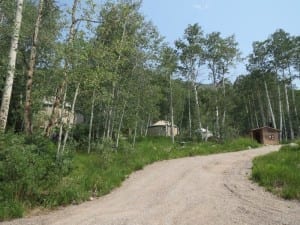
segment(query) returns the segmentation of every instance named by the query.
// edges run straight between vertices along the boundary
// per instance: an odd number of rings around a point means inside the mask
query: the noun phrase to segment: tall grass
[[[156,161],[184,157],[234,151],[245,149],[250,147],[252,148],[260,146],[257,143],[249,139],[243,138],[222,143],[212,143],[208,142],[202,143],[192,143],[194,142],[172,144],[169,138],[156,137],[158,138],[142,138],[138,139],[134,149],[132,148],[131,144],[125,141],[120,142],[120,146],[117,150],[103,146],[90,154],[84,153],[81,151],[74,153],[72,160],[72,170],[61,179],[56,180],[56,184],[46,189],[41,190],[38,198],[32,200],[30,204],[30,199],[26,198],[26,205],[23,201],[13,202],[13,200],[8,204],[4,203],[0,204],[0,220],[21,216],[26,208],[34,207],[39,205],[45,207],[54,207],[62,205],[77,204],[90,198],[104,195],[108,193],[113,189],[121,185],[122,181],[128,177],[131,172],[142,169],[146,165]]]
[[[252,179],[257,182],[268,190],[286,199],[295,199],[300,200],[300,147],[295,147],[288,145],[281,147],[280,151],[271,153],[267,155],[258,157],[253,161]],[[297,143],[300,144],[300,142]]]
[[[74,170],[69,176],[65,177],[62,183],[55,188],[48,199],[47,206],[50,207],[84,201],[88,199],[92,196],[100,196],[108,193],[113,189],[121,185],[122,181],[128,177],[134,171],[142,169],[144,166],[157,161],[199,155],[205,155],[240,150],[248,148],[254,148],[260,146],[255,142],[246,138],[242,138],[220,144],[205,142],[207,143],[185,143],[183,147],[180,143],[172,145],[170,139],[166,138],[157,137],[155,138],[141,138],[137,141],[135,149],[132,149],[130,145],[126,142],[120,143],[121,149],[117,150],[107,149],[89,154],[83,153],[79,153],[75,154],[73,163],[74,165]]]

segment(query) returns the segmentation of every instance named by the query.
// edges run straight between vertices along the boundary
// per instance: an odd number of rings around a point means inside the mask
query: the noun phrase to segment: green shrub
[[[22,217],[24,212],[24,208],[22,204],[20,202],[10,201],[4,200],[6,201],[0,201],[0,221],[2,221],[8,219],[17,218]]]
[[[9,202],[10,208],[5,204],[0,205],[0,219],[18,217],[22,215],[24,208],[33,207],[39,205],[47,207],[53,207],[81,202],[86,200],[93,196],[100,196],[109,193],[112,189],[121,185],[122,181],[128,177],[134,171],[143,169],[145,165],[152,163],[156,161],[184,157],[240,150],[250,147],[255,147],[259,145],[250,139],[241,139],[229,141],[222,144],[214,142],[202,142],[198,143],[188,142],[183,145],[179,143],[172,145],[170,138],[164,137],[160,137],[138,138],[135,147],[125,140],[121,140],[118,149],[112,149],[112,142],[98,143],[93,146],[97,149],[90,154],[88,154],[82,150],[75,153],[73,159],[65,156],[60,160],[56,160],[56,146],[50,141],[41,137],[34,137],[26,138],[23,136],[8,135],[0,138],[0,187],[1,193],[0,198],[1,202]]]
[[[25,203],[28,207],[43,204],[53,187],[59,183],[63,176],[69,172],[70,159],[66,158],[56,159],[56,146],[49,140],[41,136],[26,137],[21,135],[11,134],[0,135],[0,202],[10,202],[10,210],[3,205],[0,205],[1,216],[0,218],[5,218],[15,214],[21,210],[20,204]]]

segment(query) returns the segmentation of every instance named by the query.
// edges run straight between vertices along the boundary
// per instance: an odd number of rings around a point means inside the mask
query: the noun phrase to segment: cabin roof
[[[280,130],[272,127],[267,126],[263,126],[265,127],[262,127],[251,129],[251,131],[255,131],[260,130],[267,129],[275,131],[280,132]]]

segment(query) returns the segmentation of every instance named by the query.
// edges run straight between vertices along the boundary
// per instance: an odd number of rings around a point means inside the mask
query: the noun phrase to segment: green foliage
[[[27,137],[20,135],[7,134],[0,136],[0,202],[6,202],[0,205],[0,219],[22,215],[23,211],[23,204],[26,207],[33,207],[36,205],[44,204],[45,200],[53,187],[59,183],[63,176],[69,172],[70,167],[68,158],[56,159],[56,146],[49,140],[41,136]],[[11,207],[6,207],[8,203]]]
[[[264,156],[257,157],[254,161],[252,172],[252,179],[257,182],[268,190],[284,198],[289,199],[296,199],[300,200],[300,146],[295,146],[286,145],[281,148],[279,152],[274,152]]]
[[[24,213],[24,208],[22,204],[18,201],[9,200],[5,200],[0,202],[0,221],[9,219],[22,217]]]
[[[128,177],[134,171],[142,169],[144,166],[157,161],[197,155],[204,155],[224,152],[235,151],[251,147],[256,147],[260,145],[250,139],[242,138],[221,144],[211,143],[187,143],[183,146],[179,143],[172,146],[170,138],[160,137],[152,137],[150,138],[138,138],[135,149],[134,149],[125,141],[121,141],[120,145],[121,149],[116,150],[107,147],[90,154],[82,153],[76,153],[73,161],[74,169],[71,174],[64,178],[60,184],[58,184],[48,196],[46,206],[51,207],[73,203],[79,203],[88,199],[92,196],[100,196],[108,193],[114,188],[120,186],[122,181]]]
[[[129,142],[125,140],[121,140],[120,145],[118,149],[113,149],[110,144],[98,145],[99,150],[89,154],[79,152],[75,154],[72,163],[72,169],[70,172],[70,158],[65,157],[59,161],[56,160],[56,147],[52,142],[42,137],[32,137],[28,138],[21,136],[8,134],[0,137],[0,198],[1,202],[0,207],[0,216],[1,220],[22,216],[25,209],[31,208],[36,206],[53,207],[70,204],[79,203],[87,200],[91,197],[101,196],[108,193],[116,187],[134,171],[142,169],[146,165],[155,162],[155,161],[200,155],[204,155],[239,150],[251,147],[258,147],[257,143],[249,139],[243,138],[222,143],[207,142],[199,143],[188,142],[172,145],[170,138],[162,137],[158,137],[138,138],[134,149]]]

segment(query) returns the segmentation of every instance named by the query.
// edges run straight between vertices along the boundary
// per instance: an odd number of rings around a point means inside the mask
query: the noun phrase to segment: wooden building
[[[254,129],[251,130],[251,137],[256,140],[260,143],[266,145],[275,145],[279,144],[280,136],[280,130],[270,127],[264,126],[266,127],[262,127]]]
[[[79,124],[83,123],[84,121],[83,115],[79,113],[75,113],[75,114],[71,112],[71,104],[66,102],[63,110],[60,106],[54,112],[56,116],[55,124],[57,127],[58,123],[58,119],[61,114],[61,120],[64,125],[68,124],[68,120],[70,121],[70,125]],[[49,119],[52,113],[53,107],[53,103],[55,99],[56,98],[52,97],[48,99],[43,99],[43,107],[36,113],[35,117],[34,126],[46,129],[47,125],[48,125]]]
[[[148,135],[151,136],[171,136],[172,134],[172,127],[170,122],[169,121],[161,120],[157,122],[148,127]],[[173,132],[174,136],[178,135],[179,134],[179,130],[177,126],[175,125],[173,125]]]

